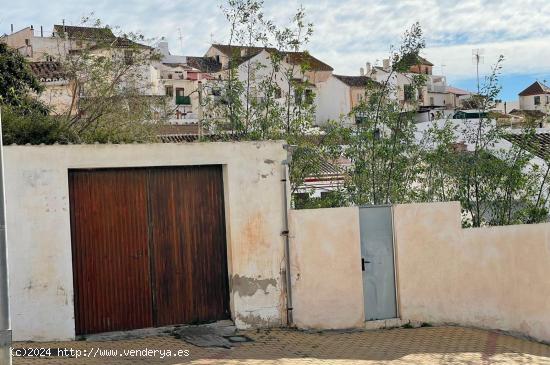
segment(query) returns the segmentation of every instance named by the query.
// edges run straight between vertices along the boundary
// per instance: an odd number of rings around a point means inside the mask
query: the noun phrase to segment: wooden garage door
[[[77,334],[84,334],[223,319],[229,317],[228,289],[222,172],[220,166],[79,170],[69,170],[76,330]]]

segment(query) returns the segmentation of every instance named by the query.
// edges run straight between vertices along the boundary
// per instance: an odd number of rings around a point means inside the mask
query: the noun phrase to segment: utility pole
[[[12,340],[9,305],[9,297],[8,290],[9,286],[8,273],[7,246],[6,224],[5,205],[4,178],[4,170],[2,134],[1,109],[0,107],[0,365],[11,365],[11,344]]]

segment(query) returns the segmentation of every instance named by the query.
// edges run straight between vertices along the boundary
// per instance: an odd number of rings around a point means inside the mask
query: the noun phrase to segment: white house
[[[550,109],[550,87],[543,84],[538,81],[536,81],[528,87],[526,89],[519,93],[519,105],[521,110],[541,111],[547,113]]]
[[[201,62],[207,64],[216,64],[221,66],[213,75],[218,79],[226,79],[230,60],[236,63],[238,78],[249,91],[252,97],[260,98],[264,97],[258,89],[258,85],[262,80],[272,79],[276,84],[278,88],[275,95],[275,99],[284,100],[286,96],[298,97],[295,93],[294,85],[299,84],[304,87],[306,96],[318,95],[320,89],[325,84],[332,74],[334,68],[305,52],[285,52],[269,47],[259,47],[213,44],[206,53]],[[282,58],[277,70],[274,69],[271,58],[274,53],[279,54]],[[316,106],[316,110],[320,110],[319,100],[317,96],[312,99]],[[307,65],[306,71],[302,71],[302,65]]]
[[[357,76],[331,75],[328,80],[319,86],[317,96],[317,106],[316,121],[319,126],[330,120],[335,121],[341,121],[347,125],[352,125],[358,122],[360,117],[352,114],[353,109],[362,102],[367,96],[368,88],[380,84],[365,75]]]

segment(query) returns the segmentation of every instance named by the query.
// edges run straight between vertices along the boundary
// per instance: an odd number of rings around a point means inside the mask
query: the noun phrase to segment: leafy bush
[[[31,107],[23,109],[16,107],[6,106],[2,108],[2,123],[3,143],[7,145],[12,144],[40,144],[67,143],[76,141],[75,136],[67,127],[61,119],[46,114],[39,108],[35,108]]]

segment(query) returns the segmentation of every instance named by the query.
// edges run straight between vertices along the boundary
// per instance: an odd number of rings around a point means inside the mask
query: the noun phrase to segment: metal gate
[[[75,170],[69,170],[69,180],[75,301],[75,322],[77,335],[224,319],[229,317],[229,303],[222,171],[220,166]]]
[[[393,318],[397,317],[396,294],[394,260],[393,231],[392,210],[391,206],[374,206],[370,207],[361,207],[359,212],[360,220],[361,247],[364,295],[365,315],[366,320],[376,320]]]

